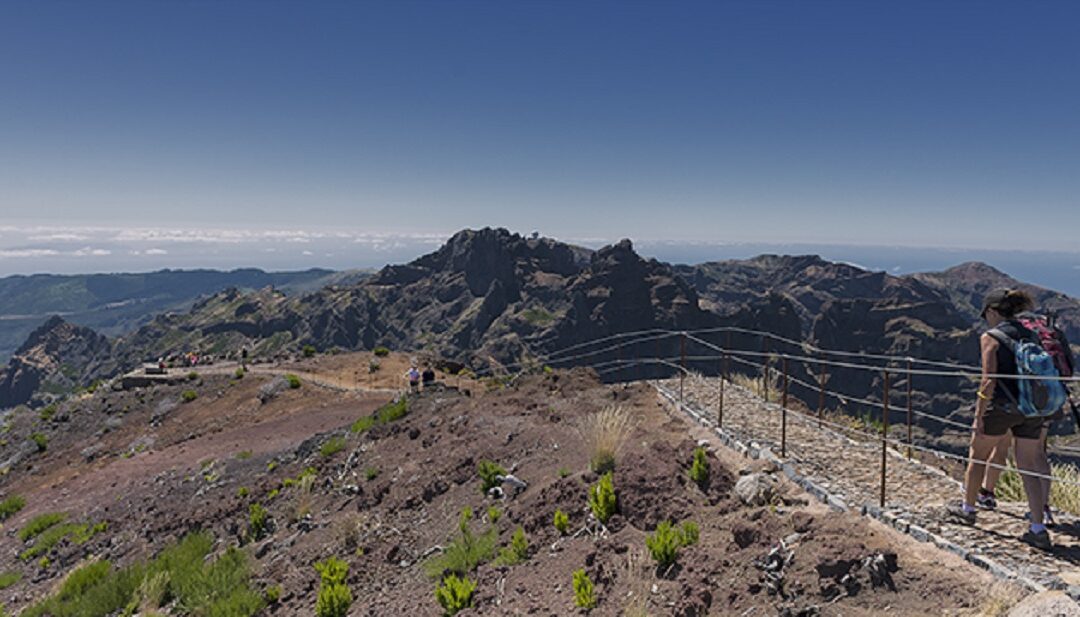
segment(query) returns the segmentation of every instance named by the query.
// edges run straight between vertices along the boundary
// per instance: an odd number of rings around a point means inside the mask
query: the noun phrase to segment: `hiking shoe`
[[[975,506],[990,510],[995,510],[997,505],[994,493],[985,489],[980,489]]]
[[[949,518],[962,524],[971,526],[976,523],[976,513],[973,511],[969,512],[964,509],[962,504],[954,504],[946,507],[946,512]]]
[[[1051,510],[1049,506],[1046,506],[1044,510],[1044,525],[1049,528],[1052,528],[1056,526],[1056,522],[1054,518]]]
[[[1036,533],[1029,529],[1021,536],[1020,540],[1039,550],[1048,551],[1052,550],[1052,543],[1050,538],[1048,532],[1044,530],[1040,532]]]

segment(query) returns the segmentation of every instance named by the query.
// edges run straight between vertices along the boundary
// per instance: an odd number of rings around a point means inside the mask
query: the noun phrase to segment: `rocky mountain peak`
[[[107,338],[90,329],[72,324],[54,315],[33,332],[11,358],[7,366],[0,373],[0,408],[31,402],[35,394],[45,385],[49,385],[48,391],[70,390],[87,384],[88,376],[102,370],[103,365],[114,364],[111,354],[112,345]]]

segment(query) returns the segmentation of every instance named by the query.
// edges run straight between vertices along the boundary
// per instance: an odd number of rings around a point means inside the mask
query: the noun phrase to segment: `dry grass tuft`
[[[1004,582],[999,582],[992,585],[988,591],[984,603],[977,610],[978,617],[1005,617],[1023,598],[1026,593],[1014,585]]]
[[[1051,463],[1051,475],[1054,479],[1051,485],[1050,504],[1053,508],[1076,515],[1080,515],[1080,470],[1074,465],[1066,463]],[[1006,465],[1008,469],[1002,473],[994,490],[998,500],[1018,502],[1026,501],[1022,480],[1011,459]]]
[[[590,453],[590,468],[599,475],[614,470],[617,456],[635,427],[635,423],[626,408],[612,405],[585,417],[579,427],[579,432]]]

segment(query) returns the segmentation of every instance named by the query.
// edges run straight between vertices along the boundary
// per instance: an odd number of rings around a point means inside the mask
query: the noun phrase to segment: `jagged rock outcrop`
[[[50,396],[66,393],[87,385],[96,377],[115,373],[117,366],[111,355],[112,345],[107,338],[89,329],[68,323],[55,315],[38,328],[15,353],[0,374],[0,409],[23,404],[35,404]]]

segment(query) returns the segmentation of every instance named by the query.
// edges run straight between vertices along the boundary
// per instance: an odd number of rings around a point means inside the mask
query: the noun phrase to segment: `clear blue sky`
[[[0,3],[0,225],[212,226],[219,228],[292,228],[439,233],[490,224],[566,237],[998,247],[1034,243],[1054,250],[1078,250],[1073,238],[1080,227],[1080,4],[1068,2],[562,2],[10,2]],[[1050,222],[1039,229],[1015,224],[1015,209],[1034,209]]]

